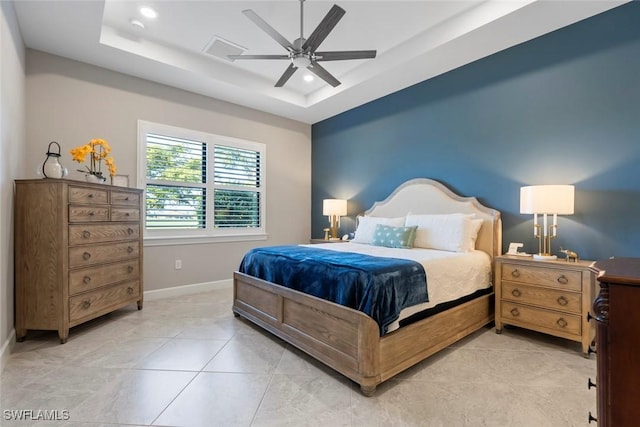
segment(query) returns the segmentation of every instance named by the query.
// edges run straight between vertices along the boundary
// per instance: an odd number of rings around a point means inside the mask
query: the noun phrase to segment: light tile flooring
[[[515,328],[496,335],[493,329],[485,328],[383,384],[372,399],[361,395],[358,386],[244,320],[235,319],[231,312],[231,290],[218,290],[190,296],[146,302],[143,310],[125,309],[73,329],[67,344],[60,345],[55,333],[31,333],[25,342],[17,344],[0,378],[0,425],[4,427],[95,426],[375,426],[554,426],[587,426],[587,413],[596,409],[595,392],[587,389],[587,377],[595,378],[595,356],[588,360],[581,356],[578,344]],[[16,421],[19,410],[32,410],[32,417],[51,415],[69,419],[61,421]]]

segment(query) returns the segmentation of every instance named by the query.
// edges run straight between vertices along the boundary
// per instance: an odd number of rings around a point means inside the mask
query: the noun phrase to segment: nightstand
[[[339,239],[325,239],[319,238],[315,239],[313,238],[309,240],[311,244],[331,243],[347,243],[347,241]]]
[[[496,304],[495,317],[496,333],[501,333],[504,324],[521,327],[580,342],[584,356],[589,358],[589,346],[595,336],[595,326],[589,323],[588,315],[595,292],[595,274],[589,268],[593,261],[569,262],[565,260],[541,261],[526,257],[505,255],[497,257],[495,261],[495,290]]]

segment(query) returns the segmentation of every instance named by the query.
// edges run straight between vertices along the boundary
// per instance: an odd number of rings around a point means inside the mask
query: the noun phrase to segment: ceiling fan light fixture
[[[307,56],[301,55],[297,55],[292,57],[292,63],[298,68],[306,69],[311,63],[311,61]]]
[[[306,73],[303,78],[305,82],[312,82],[314,79],[313,75]]]

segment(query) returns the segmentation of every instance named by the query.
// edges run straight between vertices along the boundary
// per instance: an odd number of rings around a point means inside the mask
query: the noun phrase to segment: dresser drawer
[[[135,222],[139,221],[139,217],[140,213],[138,208],[113,207],[111,207],[111,220],[114,221],[135,221]]]
[[[69,222],[78,222],[109,221],[109,208],[105,207],[85,205],[69,205]]]
[[[118,205],[124,205],[139,206],[140,200],[140,195],[136,193],[125,192],[119,191],[111,191],[111,204]]]
[[[69,244],[74,245],[105,242],[138,239],[140,235],[140,224],[103,224],[69,225]]]
[[[78,293],[98,288],[109,284],[138,279],[140,274],[138,259],[116,263],[69,271],[69,295],[74,295]]]
[[[575,313],[579,315],[581,311],[582,294],[552,289],[509,282],[502,282],[502,298],[507,300],[549,308],[555,310]]]
[[[118,307],[130,302],[140,299],[140,285],[137,280],[132,282],[122,283],[71,297],[69,300],[69,320],[71,324],[79,323],[84,320],[95,317],[109,312]]]
[[[529,325],[534,325],[549,330],[579,336],[581,335],[581,320],[580,316],[539,308],[531,307],[504,301],[501,304],[501,316],[505,319],[509,319],[511,323],[516,325],[521,324],[525,327]]]
[[[530,283],[538,285],[576,291],[581,291],[582,275],[581,271],[564,270],[526,265],[503,263],[501,278],[504,281],[508,281],[522,283]]]
[[[95,245],[69,247],[69,267],[72,268],[91,265],[98,263],[122,260],[136,258],[139,256],[139,241],[129,241],[131,242],[101,244]]]
[[[104,190],[100,189],[85,187],[78,187],[69,185],[68,189],[69,197],[69,203],[100,204],[108,204],[108,190]]]

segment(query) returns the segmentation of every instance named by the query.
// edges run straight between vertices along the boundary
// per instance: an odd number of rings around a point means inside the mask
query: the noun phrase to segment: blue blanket
[[[378,257],[349,252],[335,251],[304,246],[274,246],[253,249],[246,254],[239,268],[240,272],[284,286],[361,311],[373,318],[379,324],[381,336],[385,333],[388,326],[399,317],[400,312],[403,308],[428,301],[426,275],[422,264],[410,260]]]

